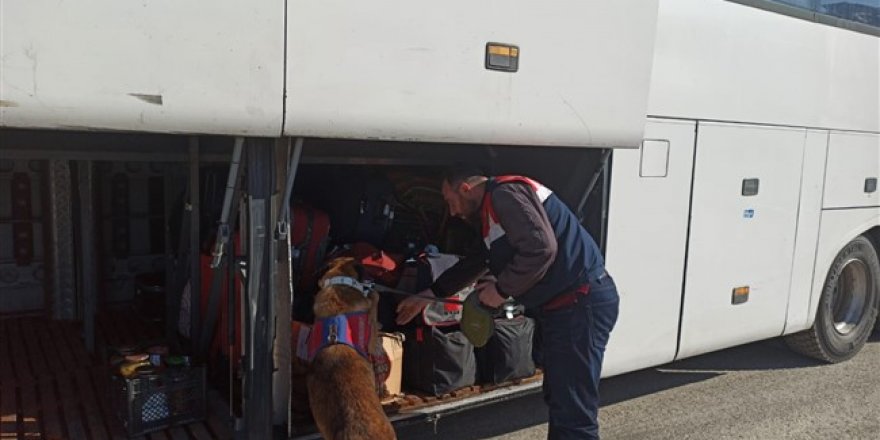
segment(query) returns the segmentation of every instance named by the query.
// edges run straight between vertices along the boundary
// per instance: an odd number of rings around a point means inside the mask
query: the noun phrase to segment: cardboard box
[[[401,333],[380,333],[383,348],[389,359],[390,365],[389,375],[385,382],[386,389],[391,396],[398,395],[401,393],[401,389],[403,365],[403,351],[404,335]]]

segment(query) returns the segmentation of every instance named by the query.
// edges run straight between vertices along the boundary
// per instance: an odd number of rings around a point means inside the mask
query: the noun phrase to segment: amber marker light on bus
[[[485,64],[486,69],[511,72],[515,72],[518,70],[519,50],[518,46],[498,43],[487,43],[486,47]]]
[[[733,288],[732,300],[733,305],[744,303],[748,301],[750,289],[749,286],[744,286],[740,287]]]

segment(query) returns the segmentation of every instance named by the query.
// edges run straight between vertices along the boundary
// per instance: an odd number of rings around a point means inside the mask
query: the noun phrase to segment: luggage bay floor
[[[539,369],[533,376],[497,384],[474,385],[462,388],[440,396],[431,395],[427,393],[415,392],[405,392],[404,394],[382,401],[387,414],[391,415],[410,412],[434,405],[451,403],[502,388],[517,385],[533,383],[542,380],[543,374]]]
[[[492,397],[490,393],[497,392],[505,393],[512,391],[511,395],[520,395],[523,390],[510,390],[511,387],[520,388],[529,388],[528,393],[534,392],[534,386],[539,386],[543,378],[543,373],[539,368],[533,376],[497,384],[490,384],[474,385],[461,388],[440,396],[422,392],[405,390],[401,394],[389,397],[382,400],[383,409],[395,425],[402,425],[427,420],[426,418],[435,413],[434,409],[444,408],[442,412],[456,412],[460,409],[484,405],[467,401],[483,397]],[[310,415],[294,412],[293,417],[293,439],[320,439]],[[450,406],[461,407],[451,411]]]
[[[49,320],[43,317],[28,316],[24,317],[0,317],[0,439],[42,438],[47,439],[107,439],[128,438],[111,405],[108,395],[109,375],[106,367],[95,357],[89,355],[81,338],[81,323]],[[219,396],[208,391],[208,417],[205,421],[159,431],[135,438],[143,439],[224,439],[233,437],[227,412]],[[95,333],[104,344],[111,345],[156,339],[161,333],[157,328],[141,321],[129,310],[113,310],[98,316]]]

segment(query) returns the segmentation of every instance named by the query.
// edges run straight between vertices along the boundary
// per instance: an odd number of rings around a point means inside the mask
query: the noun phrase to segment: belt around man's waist
[[[578,299],[589,294],[589,284],[584,284],[574,289],[556,296],[542,306],[542,311],[547,312],[559,310],[569,307],[577,303]]]

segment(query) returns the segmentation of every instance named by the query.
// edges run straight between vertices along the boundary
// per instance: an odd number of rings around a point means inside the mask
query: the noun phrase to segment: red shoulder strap
[[[497,176],[493,178],[494,181],[500,184],[516,182],[517,183],[523,183],[527,184],[532,187],[533,190],[537,191],[540,185],[534,180],[527,177],[516,175],[505,175],[503,176]]]
[[[491,201],[491,191],[486,191],[482,204],[481,217],[481,225],[482,237],[484,238],[488,235],[490,227],[490,221],[498,224],[498,218]],[[528,185],[536,192],[540,189],[540,184],[534,180],[523,176],[515,175],[494,176],[492,179],[496,184],[515,183],[523,183]]]

